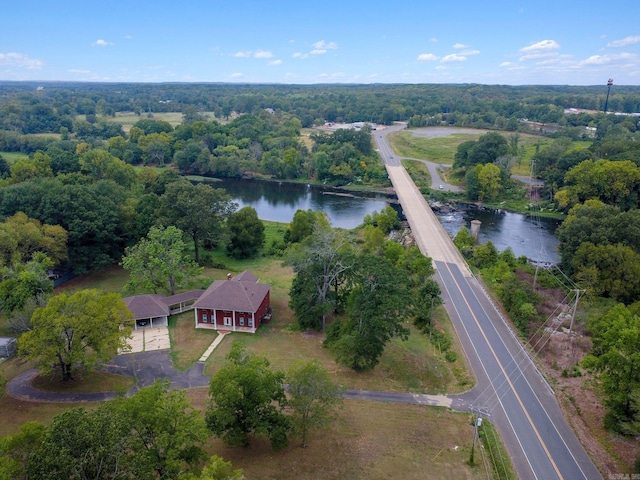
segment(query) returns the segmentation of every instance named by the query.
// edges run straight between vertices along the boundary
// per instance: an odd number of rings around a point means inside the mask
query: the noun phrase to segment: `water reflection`
[[[383,209],[389,204],[382,195],[370,198],[346,196],[340,192],[328,192],[320,187],[310,185],[259,181],[253,180],[222,180],[211,184],[217,188],[224,188],[241,207],[252,206],[257,212],[260,219],[289,223],[298,209],[305,210],[310,209],[327,213],[333,226],[348,229],[355,228],[360,225],[366,215]],[[462,208],[452,212],[442,213],[436,212],[447,232],[453,237],[463,226],[470,230],[471,221],[475,219],[482,221],[479,238],[480,242],[492,241],[500,252],[510,246],[516,256],[524,256],[538,261],[555,263],[559,262],[559,255],[557,251],[558,240],[553,236],[559,222],[555,220],[541,219],[536,222],[524,215],[506,212],[498,213],[494,211]]]
[[[324,211],[328,216],[332,226],[347,229],[351,229],[360,225],[366,215],[384,209],[388,204],[383,196],[363,197],[346,196],[339,192],[328,192],[322,188],[310,185],[279,182],[264,182],[252,180],[223,180],[212,185],[217,188],[224,188],[231,195],[241,208],[245,206],[252,206],[257,212],[260,219],[288,223],[290,223],[297,209],[306,210]]]
[[[558,241],[554,233],[560,222],[556,220],[543,218],[536,219],[521,214],[474,209],[461,209],[453,212],[438,214],[445,229],[451,236],[455,236],[463,226],[470,230],[472,220],[476,219],[481,221],[479,239],[480,243],[492,241],[498,250],[502,251],[510,246],[516,256],[525,256],[531,259],[543,262],[559,263],[560,258],[557,249]]]

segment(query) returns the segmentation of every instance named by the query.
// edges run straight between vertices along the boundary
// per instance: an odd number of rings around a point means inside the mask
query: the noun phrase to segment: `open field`
[[[209,452],[220,455],[237,468],[242,468],[247,478],[256,479],[392,479],[473,479],[488,478],[483,466],[469,467],[468,463],[473,433],[472,423],[468,414],[456,413],[442,408],[426,407],[398,404],[346,400],[337,420],[324,430],[311,432],[307,448],[303,449],[294,439],[283,451],[274,452],[267,441],[252,439],[249,448],[238,448],[226,447],[218,439],[212,439]],[[189,396],[193,404],[205,408],[208,396],[205,388],[189,391]]]
[[[394,150],[399,156],[426,160],[445,165],[452,165],[459,145],[467,141],[477,141],[479,137],[488,132],[487,130],[480,130],[451,128],[441,129],[436,127],[423,129],[403,130],[389,136],[390,142]],[[519,133],[519,145],[521,152],[521,162],[512,167],[512,174],[519,175],[530,175],[530,162],[537,149],[542,149],[553,142],[552,138],[529,134]],[[573,147],[579,149],[588,147],[591,143],[586,141],[573,141]],[[508,139],[513,132],[499,132]],[[438,135],[438,130],[448,134],[442,136]],[[430,130],[436,131],[435,135],[428,134]]]
[[[133,112],[116,112],[116,117],[107,117],[101,116],[98,118],[111,122],[120,123],[127,134],[131,127],[138,121],[142,119],[150,119],[166,121],[175,127],[183,122],[183,114],[180,112],[162,112],[158,113],[137,115]],[[214,120],[214,119],[220,121],[220,119],[216,119],[213,112],[203,112],[209,121]],[[77,118],[84,118],[80,114]]]
[[[0,152],[0,154],[10,165],[14,163],[18,160],[24,158],[28,158],[28,155],[18,152]]]

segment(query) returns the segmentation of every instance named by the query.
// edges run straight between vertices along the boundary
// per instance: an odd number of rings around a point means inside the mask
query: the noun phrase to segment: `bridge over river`
[[[374,137],[396,193],[419,247],[424,254],[432,258],[436,269],[436,278],[442,290],[444,303],[477,379],[477,385],[473,390],[454,399],[454,408],[478,412],[489,417],[498,428],[520,478],[545,480],[558,479],[576,480],[581,479],[601,479],[602,477],[562,415],[553,391],[538,370],[527,352],[493,304],[471,271],[435,215],[386,141],[386,135],[401,128],[397,126],[389,129],[376,131]]]

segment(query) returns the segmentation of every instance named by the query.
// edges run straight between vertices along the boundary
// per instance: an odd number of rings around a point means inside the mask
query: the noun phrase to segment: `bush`
[[[445,359],[448,361],[452,363],[456,361],[457,357],[457,353],[453,351],[447,351],[445,355]]]

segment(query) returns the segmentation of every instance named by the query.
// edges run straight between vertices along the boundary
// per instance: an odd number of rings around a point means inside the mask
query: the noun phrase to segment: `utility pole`
[[[574,306],[573,306],[571,318],[569,330],[570,337],[572,333],[572,329],[574,322],[580,295],[585,290],[575,289],[576,296]]]
[[[486,409],[487,408],[471,407],[471,410],[474,415],[473,419],[474,423],[474,432],[473,437],[472,448],[470,454],[469,465],[473,466],[474,464],[475,444],[478,437],[478,428],[482,426],[483,419],[480,415],[482,414],[487,417],[490,416]]]
[[[613,79],[611,78],[609,78],[607,84],[608,87],[606,99],[604,109],[604,113],[608,112],[607,111],[608,105],[608,101],[611,88],[613,84]]]

